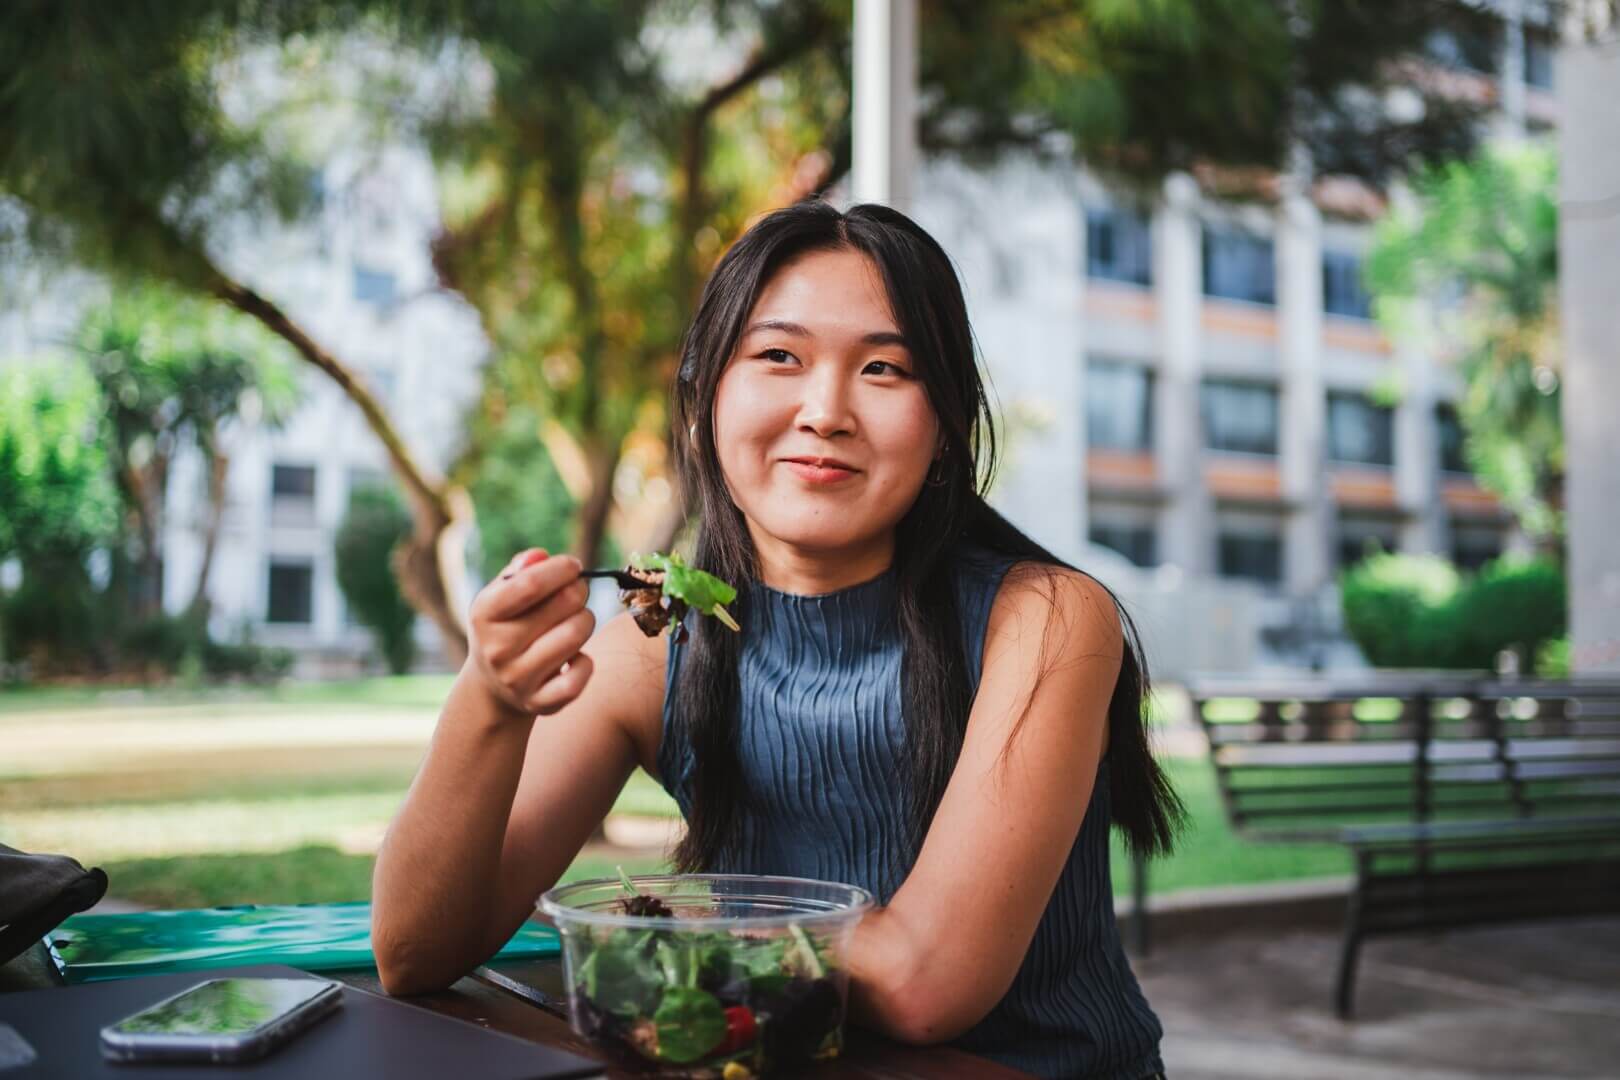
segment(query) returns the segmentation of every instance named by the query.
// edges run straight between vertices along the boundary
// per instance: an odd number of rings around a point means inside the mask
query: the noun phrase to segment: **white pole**
[[[916,0],[856,0],[854,13],[853,134],[852,191],[854,202],[876,202],[903,208],[910,202],[915,158],[917,13]]]
[[[1620,27],[1604,3],[1573,4],[1571,23],[1558,59],[1560,190],[1559,298],[1564,342],[1562,404],[1567,463],[1566,502],[1572,664],[1579,674],[1620,674],[1620,547],[1614,540],[1620,525],[1620,431],[1614,423],[1614,402],[1620,399],[1620,369],[1614,345],[1620,334],[1620,141],[1615,140],[1615,102],[1620,91]]]

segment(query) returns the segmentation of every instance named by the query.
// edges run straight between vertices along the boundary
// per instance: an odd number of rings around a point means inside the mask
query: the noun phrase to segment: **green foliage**
[[[1448,667],[1449,661],[1433,659],[1444,651],[1445,643],[1436,639],[1442,631],[1431,613],[1447,608],[1455,599],[1461,581],[1452,563],[1437,555],[1373,554],[1344,573],[1341,584],[1345,626],[1371,664],[1378,667]]]
[[[100,443],[122,504],[125,537],[112,551],[112,605],[138,621],[159,613],[156,588],[163,507],[171,462],[181,447],[194,446],[211,468],[220,456],[219,427],[241,415],[273,427],[293,410],[299,391],[283,345],[243,317],[215,303],[191,299],[159,286],[143,285],[120,289],[105,303],[89,310],[82,319],[74,341],[101,392]],[[202,600],[209,566],[205,561],[194,594]],[[209,525],[217,529],[217,506]]]
[[[291,414],[301,396],[287,346],[242,316],[214,302],[198,300],[158,286],[139,285],[118,289],[107,303],[89,310],[79,326],[76,342],[105,396],[105,434],[110,450],[127,460],[149,457],[157,441],[194,441],[206,455],[215,451],[212,438],[218,425],[244,414],[273,428]]]
[[[118,641],[118,657],[123,668],[159,675],[192,673],[216,681],[243,681],[253,683],[272,683],[286,677],[295,661],[290,650],[260,645],[245,633],[235,642],[217,640],[211,636],[200,613],[171,614],[159,613],[137,621],[123,630]]]
[[[208,640],[203,610],[185,618],[162,616],[156,595],[157,541],[170,463],[178,448],[190,444],[211,461],[218,453],[218,426],[246,412],[273,424],[292,408],[297,392],[290,370],[273,340],[228,311],[151,287],[124,289],[86,314],[75,336],[81,357],[20,364],[0,371],[0,559],[20,562],[23,582],[3,603],[0,620],[8,658],[29,661],[31,674],[102,672],[121,665],[148,674],[187,670],[215,677],[273,678],[288,667],[284,652]],[[92,583],[87,568],[93,553],[105,556],[111,572],[105,589]]]
[[[946,5],[923,20],[919,81],[926,88],[920,130],[923,146],[987,159],[1010,145],[1038,146],[1043,133],[1058,133],[1091,162],[1146,179],[1196,163],[1281,169],[1295,143],[1306,145],[1318,171],[1380,180],[1409,168],[1413,159],[1441,160],[1467,151],[1472,109],[1434,90],[1420,90],[1395,60],[1416,55],[1434,29],[1476,16],[1447,4],[1386,2],[1278,4],[1269,0],[1075,0],[1003,0],[993,3]],[[1422,103],[1407,119],[1382,104],[1382,94],[1397,85]]]
[[[0,507],[0,562],[15,556],[26,564],[47,558],[79,559],[113,539],[117,526],[117,501],[104,452],[96,437],[101,400],[94,382],[77,366],[41,360],[0,368]]]
[[[77,367],[39,361],[0,369],[0,564],[15,559],[22,572],[22,581],[10,595],[0,594],[0,661],[28,660],[40,672],[60,667],[71,658],[91,657],[107,621],[88,575],[87,561],[92,552],[112,544],[117,532],[118,504],[105,454],[95,437],[101,401],[93,382]]]
[[[1545,641],[1535,654],[1534,663],[1534,671],[1543,677],[1562,678],[1570,676],[1572,672],[1571,639],[1566,635]]]
[[[391,489],[380,487],[364,487],[351,492],[348,508],[335,540],[336,577],[353,617],[371,630],[377,650],[391,672],[398,675],[408,671],[416,653],[413,632],[415,611],[405,602],[391,568],[392,553],[410,534],[412,525],[409,513]]]
[[[1557,162],[1550,147],[1527,144],[1486,148],[1472,160],[1455,162],[1423,173],[1415,180],[1416,205],[1393,213],[1379,227],[1366,275],[1378,316],[1397,336],[1421,338],[1430,333],[1453,350],[1465,386],[1457,410],[1466,433],[1464,453],[1483,485],[1499,496],[1528,534],[1554,547],[1563,530],[1559,505],[1565,472],[1560,409],[1560,348],[1557,331]],[[1432,298],[1456,295],[1458,302],[1436,308]]]
[[[200,289],[212,284],[213,271],[203,251],[219,225],[240,214],[280,218],[298,211],[306,189],[304,169],[253,117],[226,108],[226,85],[242,69],[225,63],[265,31],[289,32],[307,22],[317,6],[228,0],[103,5],[90,0],[21,0],[6,5],[4,32],[0,34],[0,69],[8,74],[0,96],[0,190],[16,198],[28,212],[21,224],[30,253],[60,254],[82,265],[119,274],[149,275]]]
[[[1522,560],[1506,557],[1493,561],[1472,577],[1463,577],[1442,557],[1431,555],[1376,554],[1346,572],[1341,581],[1343,613],[1347,630],[1373,666],[1393,668],[1495,669],[1497,653],[1507,648],[1519,652],[1525,668],[1556,660],[1543,646],[1565,633],[1566,592],[1564,575],[1557,565],[1545,560]]]
[[[474,421],[478,450],[459,464],[476,509],[478,537],[478,564],[484,579],[493,579],[517,551],[536,546],[553,553],[568,549],[570,527],[576,508],[538,434],[540,421],[533,409],[522,407],[482,416]]]
[[[82,562],[66,559],[37,559],[25,565],[23,578],[15,590],[0,599],[0,659],[28,665],[16,674],[33,677],[104,667],[110,658],[106,647],[109,618]]]

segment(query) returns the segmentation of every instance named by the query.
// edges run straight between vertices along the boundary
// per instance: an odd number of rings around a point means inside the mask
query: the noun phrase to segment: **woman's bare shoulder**
[[[1009,568],[1000,585],[988,619],[986,657],[988,661],[992,643],[1001,648],[1043,646],[1060,654],[1095,656],[1099,653],[1117,656],[1123,654],[1123,634],[1119,612],[1113,595],[1096,579],[1080,571],[1035,561],[1020,561]]]

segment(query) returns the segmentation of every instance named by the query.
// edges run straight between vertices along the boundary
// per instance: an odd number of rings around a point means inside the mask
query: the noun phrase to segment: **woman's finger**
[[[589,639],[595,627],[595,616],[588,610],[580,610],[550,629],[533,642],[520,658],[512,662],[512,683],[531,693],[539,689],[545,681],[556,675],[563,664],[571,662]]]
[[[594,665],[589,655],[580,653],[567,663],[566,669],[546,681],[528,700],[530,711],[537,715],[550,715],[560,710],[579,696],[594,671]]]
[[[510,619],[534,607],[568,584],[579,579],[582,566],[576,558],[564,555],[547,558],[531,565],[519,568],[510,578],[498,580],[486,588],[487,598],[482,615],[491,620]]]

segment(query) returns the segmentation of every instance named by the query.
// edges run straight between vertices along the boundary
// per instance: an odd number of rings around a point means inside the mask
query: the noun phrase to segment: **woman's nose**
[[[803,381],[804,393],[797,418],[798,427],[825,438],[840,434],[852,434],[855,430],[855,421],[850,405],[850,394],[841,373],[831,370],[833,365],[827,365]]]

